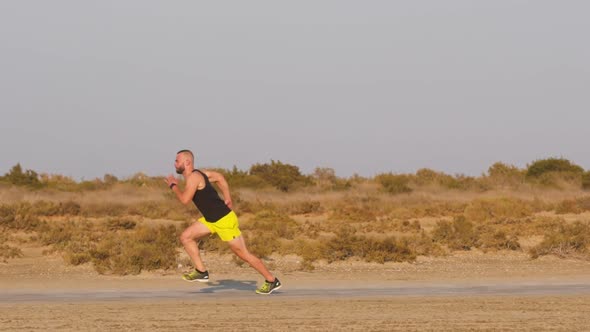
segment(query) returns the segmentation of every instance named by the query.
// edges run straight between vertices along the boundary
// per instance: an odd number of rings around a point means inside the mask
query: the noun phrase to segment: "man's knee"
[[[179,239],[180,241],[183,245],[195,240],[191,235],[191,234],[192,233],[187,230],[180,235]]]

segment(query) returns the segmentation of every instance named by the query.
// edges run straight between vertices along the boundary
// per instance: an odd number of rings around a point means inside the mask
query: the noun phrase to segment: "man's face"
[[[185,157],[181,154],[177,154],[175,161],[175,167],[177,174],[183,174],[183,173],[185,170],[185,164],[184,166]]]

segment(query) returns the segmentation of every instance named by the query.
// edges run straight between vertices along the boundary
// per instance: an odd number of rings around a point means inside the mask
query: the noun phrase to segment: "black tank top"
[[[196,169],[192,172],[199,172],[205,180],[205,186],[202,190],[197,190],[193,198],[193,201],[195,205],[203,215],[206,221],[214,223],[232,211],[219,196],[218,192],[213,187],[208,178],[204,173]]]

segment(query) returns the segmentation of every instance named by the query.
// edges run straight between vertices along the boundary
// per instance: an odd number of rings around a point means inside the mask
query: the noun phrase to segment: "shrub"
[[[0,261],[6,261],[6,259],[21,257],[23,256],[23,253],[21,249],[10,246],[6,244],[0,244]]]
[[[256,164],[250,167],[250,174],[259,177],[269,184],[282,191],[287,192],[291,190],[296,184],[303,185],[310,184],[310,179],[307,177],[302,175],[298,167],[293,165],[287,164],[277,161],[271,160],[271,164]]]
[[[509,238],[504,231],[500,230],[486,229],[486,231],[482,231],[476,245],[485,251],[490,249],[497,250],[519,250],[521,247],[517,237],[512,234]]]
[[[247,241],[248,245],[248,249],[255,255],[262,258],[267,258],[273,253],[277,252],[281,246],[279,238],[273,235],[260,230],[256,232],[251,233],[246,231],[245,237]]]
[[[41,187],[41,183],[40,183],[38,174],[34,171],[29,169],[30,170],[23,171],[22,166],[18,163],[12,167],[8,173],[6,173],[2,179],[4,181],[17,186],[27,186],[35,188]]]
[[[316,168],[313,172],[312,177],[315,181],[316,185],[321,188],[327,190],[344,190],[348,189],[352,187],[352,181],[338,178],[335,174],[334,169],[330,168]]]
[[[0,205],[0,227],[15,230],[32,231],[37,229],[43,225],[43,222],[39,220],[32,205],[28,201],[11,205]]]
[[[72,201],[60,202],[59,203],[44,201],[37,201],[32,204],[31,208],[34,214],[40,216],[65,216],[63,215],[75,216],[80,213],[80,205],[77,203]]]
[[[375,220],[380,211],[377,209],[381,208],[379,199],[372,197],[361,198],[347,197],[340,201],[333,207],[330,210],[329,220],[341,222],[343,221],[352,222],[362,222]]]
[[[588,251],[588,246],[590,243],[590,226],[577,221],[574,224],[562,224],[556,229],[551,229],[546,233],[542,242],[530,250],[530,254],[532,258],[536,258],[540,256],[552,254],[562,258],[576,254],[586,254]]]
[[[570,162],[569,160],[561,158],[549,158],[547,159],[537,160],[527,167],[526,178],[540,178],[543,174],[552,173],[568,173],[581,174],[584,172],[583,168]]]
[[[377,262],[382,263],[390,261],[400,262],[403,261],[414,261],[417,255],[410,248],[408,239],[404,238],[398,240],[394,237],[390,236],[380,239],[356,234],[354,228],[347,226],[342,226],[330,240],[325,244],[323,257],[330,262],[341,260],[345,260],[351,257],[358,257],[370,262]]]
[[[438,222],[433,230],[432,237],[434,241],[440,242],[446,244],[450,249],[457,250],[468,250],[476,246],[478,239],[478,235],[474,229],[474,225],[463,216],[459,216],[454,218],[453,222],[442,220]]]
[[[582,188],[586,190],[590,189],[590,171],[587,171],[583,173],[582,178]]]
[[[321,213],[322,209],[321,203],[319,201],[307,200],[302,201],[297,201],[290,204],[285,210],[290,214],[300,215],[304,214]]]
[[[442,172],[438,172],[431,169],[425,168],[417,170],[415,178],[416,184],[420,186],[437,185],[442,186],[446,186],[453,180],[452,176],[446,174]]]
[[[133,229],[135,228],[137,224],[135,221],[127,219],[113,218],[114,219],[109,219],[105,222],[105,226],[107,230],[111,231],[122,230],[128,230]]]
[[[566,214],[571,213],[578,214],[582,212],[580,208],[578,207],[578,203],[576,200],[570,199],[566,199],[561,202],[557,205],[555,210],[556,214]]]
[[[241,228],[244,230],[256,230],[258,234],[268,234],[276,238],[289,239],[293,239],[298,232],[299,228],[297,222],[286,215],[270,210],[266,210],[258,213],[249,222],[244,224]]]
[[[483,221],[498,218],[515,217],[520,218],[532,215],[534,211],[531,204],[519,199],[509,198],[496,198],[494,199],[477,199],[469,203],[464,212],[465,217],[473,221]]]
[[[217,171],[223,174],[229,184],[233,188],[250,188],[257,189],[265,187],[268,185],[263,178],[257,175],[250,174],[246,171],[239,170],[235,165],[230,172],[223,169],[217,169]]]
[[[488,168],[488,177],[494,185],[507,186],[513,186],[523,182],[525,177],[525,171],[520,169],[515,166],[505,164],[501,162],[497,162]]]
[[[173,226],[162,226],[155,228],[142,226],[131,232],[123,232],[107,233],[105,237],[98,242],[95,249],[90,252],[91,259],[99,273],[103,274],[108,273],[112,273],[120,275],[133,274],[137,274],[144,270],[169,269],[176,267],[176,249],[178,245],[177,238],[178,234],[177,229]]]
[[[409,193],[413,191],[409,186],[410,178],[406,175],[401,175],[389,173],[384,174],[376,175],[375,179],[383,188],[387,192],[391,194],[396,194]]]

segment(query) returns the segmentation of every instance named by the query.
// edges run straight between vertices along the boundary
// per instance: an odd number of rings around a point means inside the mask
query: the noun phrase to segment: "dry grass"
[[[271,188],[254,190],[246,188],[234,190],[233,196],[243,232],[251,251],[261,257],[295,254],[302,258],[301,270],[312,270],[316,261],[332,262],[352,258],[373,262],[412,261],[419,255],[440,255],[455,250],[522,250],[522,239],[545,235],[543,242],[528,249],[532,257],[553,254],[561,257],[586,255],[589,241],[575,232],[589,232],[583,213],[590,211],[590,196],[578,188],[559,189],[535,185],[519,180],[520,175],[509,169],[509,178],[482,178],[452,177],[425,170],[402,181],[412,192],[397,193],[398,176],[383,176],[384,181],[394,187],[385,190],[378,182],[360,178],[347,180],[346,188],[339,190],[326,190],[326,186],[306,187],[293,192],[284,192]],[[100,273],[133,274],[143,270],[172,268],[176,266],[180,247],[177,238],[180,231],[199,216],[193,205],[182,206],[164,185],[157,187],[156,182],[144,179],[148,185],[133,182],[112,184],[106,189],[66,192],[47,189],[35,190],[6,186],[0,187],[0,198],[6,198],[0,206],[0,228],[4,237],[0,239],[0,259],[11,259],[22,254],[17,244],[8,243],[10,233],[25,231],[34,235],[30,241],[50,246],[72,264],[91,263]],[[228,254],[227,246],[214,236],[200,242],[201,249]],[[482,190],[486,186],[494,189]]]

